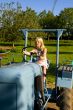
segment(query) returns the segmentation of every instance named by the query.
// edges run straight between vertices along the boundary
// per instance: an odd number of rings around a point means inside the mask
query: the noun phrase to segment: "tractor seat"
[[[66,65],[68,66],[64,66],[63,69],[63,71],[72,71],[73,70],[72,66]]]

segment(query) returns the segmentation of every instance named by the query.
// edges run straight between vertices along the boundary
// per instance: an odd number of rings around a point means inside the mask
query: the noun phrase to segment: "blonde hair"
[[[43,39],[41,37],[37,37],[35,41],[35,46],[37,41],[38,43],[38,40],[41,44],[41,48],[40,46],[41,50],[42,50],[46,49],[44,43]]]

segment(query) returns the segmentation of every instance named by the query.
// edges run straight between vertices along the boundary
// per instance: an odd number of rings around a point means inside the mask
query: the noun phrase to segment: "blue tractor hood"
[[[34,81],[35,77],[40,76],[38,75],[42,75],[41,67],[38,64],[34,63],[19,63],[15,64],[12,64],[8,66],[1,67],[0,70],[0,110],[34,110],[34,97],[35,99],[34,90]]]

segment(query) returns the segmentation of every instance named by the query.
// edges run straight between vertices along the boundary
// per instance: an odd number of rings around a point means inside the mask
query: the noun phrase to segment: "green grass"
[[[49,43],[45,46],[48,48],[48,58],[51,62],[51,63],[50,67],[48,71],[49,71],[47,74],[47,80],[51,82],[54,82],[55,81],[56,67],[56,42],[54,41],[55,42],[50,41],[50,43],[48,42]],[[59,60],[59,65],[62,65],[63,64],[65,60],[73,60],[73,41],[60,41],[60,46],[59,51],[60,49]],[[49,44],[49,45],[48,46],[48,44]]]
[[[47,73],[47,80],[51,82],[54,82],[55,81],[56,67],[56,41],[45,41],[46,49],[47,47],[48,51],[47,56],[51,63]],[[59,64],[62,65],[64,61],[65,60],[73,60],[73,41],[60,41],[60,49]],[[11,53],[7,56],[6,57],[8,58],[4,58],[2,61],[2,65],[4,65],[11,60],[12,61],[14,57],[14,61],[17,62],[21,62],[23,58],[21,57],[23,56],[22,49],[24,46],[24,42],[22,41],[20,42],[15,43],[15,50],[11,50]],[[4,43],[6,44],[2,43],[2,47],[4,44],[5,46],[9,43]],[[31,50],[31,46],[30,48],[27,50]],[[33,42],[30,44],[35,44]],[[8,44],[13,45],[11,43]],[[1,42],[0,44],[1,46]],[[29,43],[28,44],[29,46]]]

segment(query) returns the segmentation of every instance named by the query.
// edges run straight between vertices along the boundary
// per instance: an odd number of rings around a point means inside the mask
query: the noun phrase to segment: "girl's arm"
[[[24,52],[23,50],[23,54],[30,56],[32,52],[33,55],[34,53],[35,55],[36,51],[34,48],[33,50],[29,52],[25,50]]]
[[[23,54],[26,55],[30,56],[30,52],[29,52],[25,50],[24,52],[23,50]]]
[[[37,52],[36,48],[35,50],[34,48],[31,52],[30,50],[30,53],[36,54]]]

